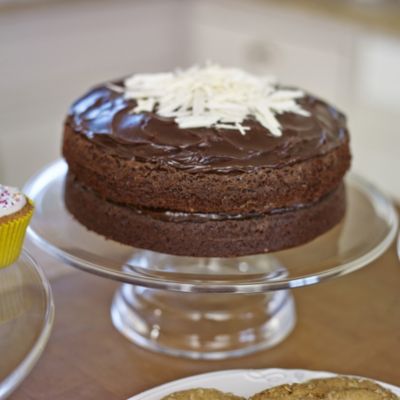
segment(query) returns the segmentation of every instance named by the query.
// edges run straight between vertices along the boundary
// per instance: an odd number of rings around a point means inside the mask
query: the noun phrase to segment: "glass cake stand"
[[[390,200],[362,178],[352,175],[346,179],[348,204],[345,218],[338,226],[311,242],[288,250],[267,254],[233,258],[196,258],[175,256],[137,249],[108,240],[88,230],[77,222],[66,210],[63,199],[63,190],[67,167],[64,161],[59,160],[43,169],[26,184],[25,191],[36,203],[36,211],[28,231],[29,237],[40,247],[67,264],[98,275],[123,282],[115,295],[111,308],[111,316],[115,327],[130,340],[143,347],[172,355],[201,359],[218,359],[243,355],[273,346],[285,338],[294,327],[296,318],[295,307],[290,289],[319,283],[335,277],[345,275],[366,265],[381,255],[394,240],[398,223],[397,214]]]
[[[44,349],[49,338],[54,318],[54,307],[52,295],[49,283],[40,268],[27,253],[23,252],[19,259],[12,265],[0,270],[0,399],[6,398],[23,380],[27,376],[38,360]]]

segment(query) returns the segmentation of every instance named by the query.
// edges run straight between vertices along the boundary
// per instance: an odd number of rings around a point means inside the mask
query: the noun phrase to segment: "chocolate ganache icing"
[[[122,82],[110,85],[106,84],[97,87],[87,93],[72,105],[67,121],[67,129],[71,129],[122,158],[152,163],[161,166],[170,166],[192,172],[196,171],[222,173],[248,171],[259,167],[278,168],[325,154],[340,146],[348,137],[345,115],[323,101],[307,93],[296,101],[302,108],[310,113],[308,117],[289,112],[281,113],[277,118],[282,128],[282,135],[278,137],[274,136],[254,118],[248,117],[245,122],[249,129],[244,135],[238,131],[215,128],[192,128],[182,129],[170,118],[163,117],[154,112],[135,112],[136,100],[124,97]]]

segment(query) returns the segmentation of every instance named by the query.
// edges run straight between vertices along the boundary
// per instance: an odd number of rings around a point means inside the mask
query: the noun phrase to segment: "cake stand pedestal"
[[[198,359],[219,359],[243,355],[276,345],[290,333],[296,322],[295,306],[290,289],[319,283],[332,278],[350,273],[370,263],[384,252],[395,238],[398,222],[396,212],[390,200],[362,178],[351,175],[346,180],[348,206],[345,218],[338,226],[310,243],[291,249],[270,254],[231,258],[198,258],[173,256],[134,248],[108,240],[88,230],[73,219],[64,206],[63,191],[67,165],[61,160],[48,166],[30,180],[24,190],[36,202],[36,211],[27,234],[38,246],[67,264],[98,275],[123,282],[115,295],[111,308],[111,316],[115,327],[131,341],[143,347],[168,354]]]

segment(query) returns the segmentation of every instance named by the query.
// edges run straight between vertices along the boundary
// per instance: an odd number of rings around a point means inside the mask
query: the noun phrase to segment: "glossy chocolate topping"
[[[334,108],[321,100],[307,94],[298,101],[302,108],[310,112],[311,116],[307,117],[291,113],[283,113],[277,118],[282,126],[282,137],[273,137],[270,132],[251,117],[244,123],[251,128],[244,136],[239,131],[209,128],[180,129],[172,119],[161,117],[154,113],[145,112],[137,114],[133,112],[136,101],[124,99],[124,94],[114,86],[103,85],[93,89],[72,105],[66,124],[75,131],[86,136],[88,140],[105,147],[119,157],[157,164],[162,167],[167,165],[193,172],[232,172],[245,171],[259,167],[277,168],[325,154],[341,145],[347,138],[346,119],[344,115]]]

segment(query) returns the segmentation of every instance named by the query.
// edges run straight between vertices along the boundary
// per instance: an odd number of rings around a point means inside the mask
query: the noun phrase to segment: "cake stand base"
[[[213,291],[197,292],[168,291],[141,287],[124,283],[116,293],[111,310],[111,314],[114,325],[123,335],[133,342],[148,349],[172,355],[197,359],[224,359],[230,357],[245,355],[277,344],[289,334],[295,325],[295,310],[293,298],[289,290],[268,291],[260,293],[238,295],[234,290],[231,294]],[[147,271],[148,275],[162,277],[166,274],[174,274],[178,279],[189,275],[200,281],[206,279],[217,282],[229,275],[231,280],[240,279],[246,274],[253,278],[265,277],[271,281],[283,278],[289,274],[287,270],[273,255],[266,255],[262,258],[253,256],[234,258],[204,258],[182,257],[141,250],[137,250],[129,259],[123,270],[127,273],[135,273],[137,268],[142,268]]]
[[[117,292],[112,303],[111,314],[114,325],[123,335],[133,342],[148,349],[171,355],[196,359],[222,359],[244,355],[274,346],[283,340],[293,329],[296,318],[294,302],[290,291],[284,290],[250,295],[189,293],[169,292],[123,284]]]

